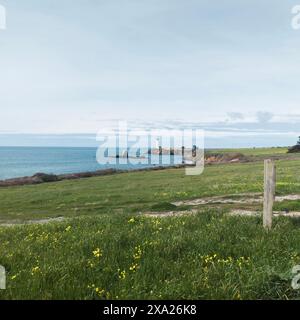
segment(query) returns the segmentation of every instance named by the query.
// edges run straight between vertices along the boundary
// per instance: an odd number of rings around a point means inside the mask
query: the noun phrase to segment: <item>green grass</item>
[[[161,202],[156,204],[151,207],[151,210],[156,211],[166,211],[179,210],[177,209],[180,208],[175,205],[168,202]]]
[[[23,220],[62,216],[74,217],[85,215],[92,215],[112,213],[136,213],[149,210],[155,205],[172,201],[210,196],[257,192],[263,192],[263,161],[240,164],[230,164],[207,166],[203,174],[199,176],[186,176],[183,169],[128,173],[109,176],[100,177],[27,186],[4,188],[0,189],[0,220]],[[277,194],[284,194],[298,193],[300,189],[300,176],[299,172],[300,160],[281,160],[277,162],[278,173]]]
[[[284,218],[276,219],[273,232],[265,232],[262,227],[262,222],[260,218],[232,217],[221,213],[217,215],[210,211],[193,216],[176,218],[157,219],[124,215],[116,215],[78,218],[64,223],[54,223],[42,226],[30,226],[1,229],[0,262],[6,266],[8,274],[8,290],[0,292],[0,298],[5,299],[197,299],[293,299],[299,297],[299,292],[291,289],[292,267],[300,262],[300,226],[298,222]]]
[[[277,203],[274,206],[274,210],[277,211],[285,211],[289,212],[290,211],[299,212],[300,210],[300,201],[298,200],[294,200],[296,201],[285,201]]]
[[[29,186],[0,188],[0,220],[7,221],[36,219],[63,216],[68,220],[44,225],[29,225],[9,227],[0,227],[0,263],[7,269],[7,290],[0,292],[0,299],[219,299],[294,299],[299,297],[299,292],[291,289],[291,268],[300,262],[300,220],[283,217],[277,219],[271,232],[263,231],[261,218],[231,217],[226,213],[232,206],[219,204],[200,206],[198,215],[168,218],[146,218],[141,214],[150,210],[159,211],[175,210],[172,201],[220,195],[233,198],[242,193],[263,192],[263,161],[249,163],[207,166],[202,176],[186,176],[182,169],[130,173]],[[299,159],[282,159],[277,162],[277,193],[281,195],[300,193]],[[248,155],[266,157],[280,153],[281,149],[248,150]],[[299,201],[285,201],[274,206],[278,210],[292,210],[300,208]],[[260,207],[255,203],[254,208]]]
[[[247,156],[269,156],[284,155],[286,156],[288,149],[288,147],[276,147],[272,148],[251,148],[231,149],[212,149],[208,150],[209,152],[224,153],[241,153]]]

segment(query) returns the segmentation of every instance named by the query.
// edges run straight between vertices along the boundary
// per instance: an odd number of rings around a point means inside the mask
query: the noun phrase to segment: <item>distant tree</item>
[[[300,137],[299,135],[297,144],[293,146],[288,149],[288,153],[300,153]]]

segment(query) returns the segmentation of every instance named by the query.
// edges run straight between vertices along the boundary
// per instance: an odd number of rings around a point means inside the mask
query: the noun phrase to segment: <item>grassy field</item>
[[[183,169],[131,173],[38,185],[6,188],[0,189],[0,219],[2,223],[64,216],[67,220],[43,225],[22,225],[11,227],[0,227],[0,263],[7,269],[7,290],[0,292],[0,299],[198,299],[294,299],[299,297],[299,292],[291,288],[291,268],[300,262],[300,220],[283,217],[277,218],[272,232],[263,231],[261,217],[234,217],[227,214],[230,206],[214,205],[198,207],[200,213],[188,216],[163,218],[147,218],[142,213],[166,207],[175,200],[192,199],[219,195],[226,196],[263,192],[263,157],[278,157],[277,193],[283,195],[300,193],[300,157],[286,158],[284,148],[246,149],[237,151],[255,157],[256,161],[240,164],[209,165],[201,176],[185,176]],[[278,209],[300,210],[300,201],[286,201],[276,205]],[[261,209],[259,204],[256,209]]]
[[[287,155],[288,148],[284,147],[275,147],[271,148],[252,148],[232,149],[217,149],[209,150],[209,152],[231,153],[241,153],[247,156],[263,157],[266,156],[280,156],[280,155],[285,157],[289,155]]]

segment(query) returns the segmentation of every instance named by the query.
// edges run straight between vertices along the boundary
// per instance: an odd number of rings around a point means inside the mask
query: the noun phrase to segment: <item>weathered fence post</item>
[[[275,198],[276,175],[276,172],[275,161],[269,159],[264,161],[264,198],[263,219],[263,224],[264,228],[270,230],[272,226],[273,206]]]

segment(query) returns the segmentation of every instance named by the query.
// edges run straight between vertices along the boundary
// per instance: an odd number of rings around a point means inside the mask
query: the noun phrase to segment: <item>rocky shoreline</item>
[[[185,164],[181,164],[170,166],[155,166],[151,167],[128,170],[114,169],[105,169],[96,171],[76,173],[66,174],[61,174],[57,175],[53,174],[37,173],[32,176],[16,178],[4,180],[0,180],[0,188],[3,187],[15,186],[30,185],[45,183],[55,182],[67,180],[71,180],[94,177],[101,176],[111,175],[124,173],[153,171],[171,169],[176,169],[180,168],[193,167],[194,165],[187,162]],[[231,153],[225,154],[219,153],[213,154],[214,153],[205,155],[205,164],[208,165],[216,164],[248,162],[252,160],[240,153]]]
[[[15,178],[4,180],[0,180],[0,187],[19,186],[26,185],[30,185],[54,182],[62,181],[67,180],[72,180],[86,178],[101,176],[111,175],[124,173],[139,172],[153,171],[171,169],[184,168],[189,166],[185,164],[180,165],[168,166],[159,166],[129,170],[113,169],[105,169],[96,171],[86,172],[67,174],[63,174],[57,175],[53,174],[37,173],[35,175],[26,177]]]

